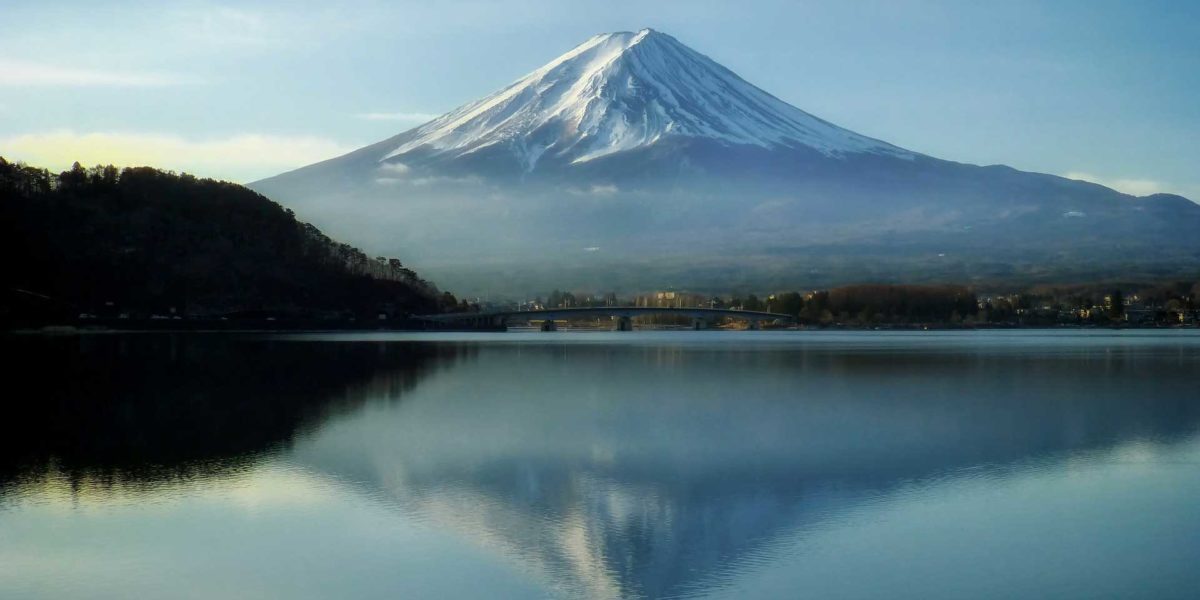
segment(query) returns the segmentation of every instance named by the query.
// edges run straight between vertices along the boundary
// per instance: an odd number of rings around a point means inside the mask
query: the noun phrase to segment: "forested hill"
[[[290,210],[240,185],[147,168],[80,167],[58,174],[0,159],[0,261],[3,265],[0,319],[11,325],[46,316],[87,313],[111,317],[189,316],[196,317],[247,314],[295,316],[322,318],[434,312],[449,309],[458,302],[393,259],[370,258],[358,249],[330,239],[312,225],[298,221]]]

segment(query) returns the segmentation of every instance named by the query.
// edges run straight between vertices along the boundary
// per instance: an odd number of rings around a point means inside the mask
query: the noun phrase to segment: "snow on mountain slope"
[[[913,153],[832,125],[768,94],[666,34],[647,29],[636,32],[622,32],[597,35],[502,90],[480,100],[461,107],[410,132],[402,143],[382,156],[380,160],[395,159],[420,148],[442,158],[456,158],[499,145],[516,155],[527,171],[532,171],[544,156],[554,156],[568,163],[580,163],[618,152],[648,146],[668,136],[695,137],[768,148],[805,146],[833,158],[853,153],[878,153],[909,159]]]

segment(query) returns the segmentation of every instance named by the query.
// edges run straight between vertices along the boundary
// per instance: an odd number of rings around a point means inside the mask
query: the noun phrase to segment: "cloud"
[[[348,10],[338,2],[326,7],[309,6],[298,9],[291,2],[272,7],[261,3],[231,2],[226,5],[203,1],[186,3],[184,7],[166,12],[163,27],[172,37],[185,41],[191,46],[202,46],[226,52],[232,48],[237,51],[271,51],[276,49],[321,46],[336,37],[379,25],[378,15]]]
[[[563,191],[576,196],[598,196],[602,197],[615,195],[621,191],[616,185],[610,184],[596,184],[584,189],[574,186],[568,187]]]
[[[146,87],[179,85],[200,83],[198,79],[166,73],[138,72],[70,67],[0,58],[0,86],[54,86],[65,87],[110,86]]]
[[[0,138],[0,154],[9,160],[20,160],[32,165],[56,170],[67,169],[75,160],[85,165],[110,164],[121,166],[149,166],[187,172],[200,176],[246,182],[273,175],[345,153],[353,149],[330,140],[315,137],[242,134],[206,139],[189,139],[173,135],[152,133],[77,132],[63,130],[50,132],[24,134]]]
[[[441,115],[429,113],[415,112],[372,112],[368,113],[362,113],[355,115],[358,118],[366,120],[381,121],[392,121],[423,122],[432,120]]]
[[[1124,193],[1139,196],[1143,196],[1158,193],[1178,193],[1180,186],[1173,186],[1166,182],[1145,179],[1123,178],[1110,178],[1102,177],[1083,172],[1068,172],[1062,176],[1071,179],[1088,181],[1102,185]]]
[[[218,45],[241,44],[256,45],[274,43],[280,39],[278,33],[269,26],[270,21],[261,14],[237,8],[218,6],[204,11],[193,23],[197,25],[188,28],[194,38]]]
[[[189,42],[227,50],[232,46],[245,48],[287,45],[292,42],[309,40],[319,29],[319,16],[305,13],[271,12],[215,5],[199,5],[169,13],[171,25],[176,34]]]
[[[409,173],[405,172],[398,176],[390,176],[378,177],[373,180],[375,184],[383,186],[390,186],[403,185],[411,187],[424,187],[438,185],[479,185],[484,181],[476,176],[453,177],[447,176],[430,176],[408,177]]]
[[[382,175],[374,180],[377,185],[394,185],[406,182],[405,178],[410,172],[412,168],[402,163],[395,162],[381,164],[376,170]]]
[[[384,173],[399,175],[407,174],[411,169],[405,164],[397,162],[390,163],[385,163],[379,166],[378,170]]]

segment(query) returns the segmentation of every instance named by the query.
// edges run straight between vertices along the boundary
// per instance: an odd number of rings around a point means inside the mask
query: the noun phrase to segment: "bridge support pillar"
[[[626,316],[620,316],[617,320],[616,331],[632,331],[633,329],[631,318]]]
[[[555,321],[551,319],[549,319],[542,321],[540,331],[546,332],[550,332],[557,331],[557,325]]]
[[[709,324],[707,319],[698,317],[692,319],[692,330],[702,330],[708,328]]]
[[[752,330],[756,331],[761,329],[761,322],[755,319],[748,320],[747,330]]]

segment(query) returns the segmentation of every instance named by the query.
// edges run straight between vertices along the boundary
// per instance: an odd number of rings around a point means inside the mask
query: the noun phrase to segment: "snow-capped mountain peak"
[[[620,32],[597,35],[496,93],[463,106],[397,138],[398,145],[386,151],[379,160],[395,159],[418,149],[443,158],[455,158],[499,145],[515,155],[530,172],[544,156],[553,156],[570,163],[579,163],[622,151],[648,146],[668,136],[705,138],[733,145],[752,145],[770,148],[804,146],[833,157],[854,153],[881,153],[908,158],[910,152],[832,125],[778,99],[668,35],[647,28],[636,32]]]

